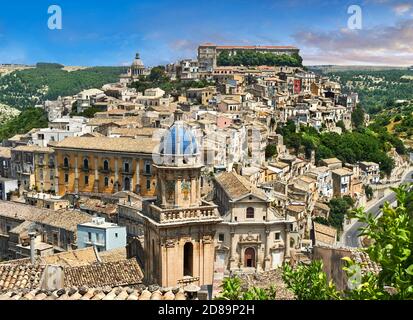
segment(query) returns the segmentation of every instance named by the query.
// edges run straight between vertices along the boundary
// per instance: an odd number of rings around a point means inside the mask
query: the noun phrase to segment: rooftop
[[[76,211],[63,210],[55,211],[48,209],[42,209],[27,205],[6,201],[0,201],[0,216],[7,217],[23,221],[30,221],[52,226],[71,231],[76,231],[77,225],[83,223],[91,221],[93,219],[89,215]]]
[[[314,222],[313,221],[314,229],[314,234],[316,243],[320,242],[324,244],[331,245],[331,246],[335,245],[337,237],[337,230],[334,228],[327,226]]]
[[[137,139],[127,138],[120,138],[98,137],[69,137],[58,143],[55,147],[57,149],[71,149],[99,151],[111,151],[115,152],[136,153],[143,153],[152,154],[159,142],[154,141],[150,138],[141,138]]]
[[[345,168],[340,168],[342,169],[337,169],[332,171],[332,173],[340,176],[348,176],[353,174],[353,171]]]
[[[328,165],[333,164],[342,163],[342,161],[336,158],[330,158],[328,159],[321,159],[323,160],[320,160]]]
[[[250,194],[253,194],[261,198],[265,199],[267,198],[264,192],[260,190],[253,185],[245,178],[241,176],[234,172],[224,172],[215,178],[216,181],[232,200],[234,200]]]
[[[11,148],[5,147],[0,147],[0,158],[11,158]]]
[[[0,300],[82,300],[128,300],[132,301],[137,300],[187,300],[187,298],[184,290],[177,288],[165,289],[154,286],[144,287],[146,286],[139,286],[139,288],[123,287],[112,288],[108,287],[100,288],[89,288],[85,286],[78,288],[69,288],[52,291],[41,290],[37,289],[33,290],[17,290],[9,291],[2,295],[0,295]]]
[[[27,152],[41,152],[48,153],[52,153],[55,151],[51,148],[45,147],[40,147],[36,145],[21,145],[23,146],[18,146],[12,149],[12,151]]]
[[[291,46],[264,46],[254,45],[250,46],[234,45],[217,45],[213,43],[205,43],[200,46],[214,46],[218,49],[264,49],[298,49],[297,47]]]
[[[70,287],[78,287],[83,286],[98,287],[109,286],[111,287],[136,285],[142,283],[143,273],[135,258],[128,260],[122,260],[91,265],[75,267],[68,267],[64,268],[64,278],[65,286]]]
[[[0,292],[3,292],[11,290],[28,289],[34,289],[38,287],[41,283],[41,279],[45,266],[37,265],[38,266],[30,265],[0,265]]]

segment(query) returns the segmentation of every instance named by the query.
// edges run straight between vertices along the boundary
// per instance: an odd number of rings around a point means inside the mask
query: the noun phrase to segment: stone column
[[[54,167],[55,173],[55,192],[57,196],[59,193],[59,169],[58,160],[56,156],[55,163],[55,169]]]
[[[237,245],[235,241],[235,230],[231,229],[230,232],[231,237],[230,246],[230,259],[229,257],[230,265],[230,269],[235,268],[233,267],[238,268],[238,265],[234,266],[234,264],[236,264],[235,256],[236,254],[236,245]]]
[[[290,258],[290,238],[291,238],[289,229],[289,225],[288,224],[285,230],[285,256],[286,258]]]
[[[158,181],[160,184],[159,188],[160,186],[162,200],[162,204],[165,206],[167,205],[166,194],[166,184],[164,172],[163,174],[162,172],[161,179]]]
[[[267,271],[271,269],[270,262],[271,262],[270,249],[270,230],[267,228],[266,227],[265,234],[265,238],[266,236],[265,243],[265,249],[264,266],[264,270]]]
[[[115,158],[115,187],[116,185],[115,190],[115,192],[118,192],[119,190],[119,171],[118,162],[118,158]]]
[[[135,190],[136,188],[136,193],[140,194],[140,188],[141,190],[140,185],[140,161],[142,160],[138,159],[136,161],[136,186]]]
[[[99,180],[98,163],[98,157],[95,157],[94,165],[95,169],[94,172],[95,170],[95,179],[94,188],[94,192],[97,193],[99,192]]]
[[[198,260],[199,266],[199,283],[200,285],[204,283],[204,276],[205,278],[204,269],[204,247],[206,244],[205,245],[202,235],[199,240],[199,262]],[[213,267],[213,264],[212,265]]]
[[[195,177],[191,176],[190,178],[191,184],[190,204],[192,206],[198,205],[197,204],[196,202],[197,198],[197,186]]]
[[[75,193],[79,193],[79,180],[78,163],[78,158],[76,155],[75,160],[75,184],[74,182]]]
[[[200,179],[198,178],[196,178],[196,196],[198,201],[201,197]]]
[[[181,202],[180,200],[181,196],[180,192],[181,184],[181,179],[177,179],[175,185],[175,203],[173,203],[177,206],[180,206]]]

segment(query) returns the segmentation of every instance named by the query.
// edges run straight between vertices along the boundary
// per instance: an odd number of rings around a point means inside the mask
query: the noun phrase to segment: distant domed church
[[[134,60],[132,64],[128,70],[127,73],[120,76],[120,82],[126,84],[128,84],[138,80],[140,76],[144,76],[149,74],[149,73],[145,66],[143,62],[140,58],[140,54],[138,53],[137,52]]]
[[[178,120],[167,132],[161,140],[158,152],[154,160],[157,179],[157,199],[144,202],[143,209],[139,214],[143,220],[144,230],[144,257],[140,257],[145,263],[145,272],[146,281],[166,287],[174,286],[178,284],[193,283],[199,285],[210,285],[213,281],[213,270],[215,250],[214,245],[214,240],[216,225],[222,221],[216,206],[201,199],[201,174],[203,167],[200,160],[200,152],[197,140],[191,129],[182,122]]]

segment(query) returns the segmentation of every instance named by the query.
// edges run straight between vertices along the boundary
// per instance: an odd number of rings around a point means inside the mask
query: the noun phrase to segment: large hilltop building
[[[217,67],[217,60],[220,53],[225,51],[229,53],[230,56],[236,54],[236,52],[240,50],[245,51],[253,51],[263,53],[272,53],[276,55],[286,54],[288,55],[299,54],[299,49],[295,47],[291,46],[241,46],[237,45],[229,46],[218,45],[211,43],[206,43],[199,46],[198,51],[199,71],[211,71]]]
[[[139,53],[137,53],[133,62],[131,66],[128,70],[127,73],[120,76],[120,82],[124,84],[128,84],[135,81],[139,79],[140,76],[149,74],[148,73],[146,68],[144,64],[141,59]]]

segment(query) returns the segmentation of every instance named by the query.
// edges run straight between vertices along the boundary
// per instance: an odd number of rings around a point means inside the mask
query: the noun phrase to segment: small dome
[[[179,121],[175,123],[161,139],[159,153],[162,155],[194,155],[198,153],[198,145],[195,137],[190,128],[188,128],[183,122]]]
[[[139,53],[137,53],[135,58],[132,64],[132,66],[138,67],[137,66],[141,67],[145,66],[144,65],[141,59],[140,58]]]

